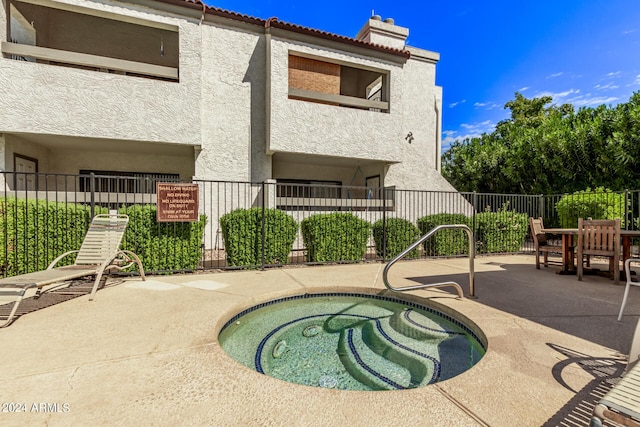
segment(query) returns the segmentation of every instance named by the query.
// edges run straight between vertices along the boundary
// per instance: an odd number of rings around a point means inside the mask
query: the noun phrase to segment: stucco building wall
[[[264,25],[221,17],[207,19],[192,8],[182,14],[180,5],[168,12],[154,2],[140,3],[65,0],[63,4],[149,22],[177,29],[179,80],[174,82],[0,58],[0,86],[1,96],[0,134],[4,135],[4,169],[9,171],[14,153],[36,158],[41,172],[76,173],[81,169],[170,173],[207,180],[260,181],[277,178],[338,181],[345,185],[365,185],[365,177],[380,175],[381,184],[400,188],[453,190],[438,173],[442,92],[435,84],[437,54],[410,47],[411,57],[342,41],[278,30],[272,35]],[[297,100],[289,98],[288,59],[291,53],[382,74],[388,87],[388,111],[384,112]],[[175,47],[168,40],[166,61],[175,62]],[[144,42],[150,47],[144,55],[156,55],[153,40]],[[0,25],[6,24],[5,8],[0,13]],[[154,30],[144,33],[152,38],[162,33]],[[401,48],[396,38],[390,42],[394,50]],[[405,38],[405,28],[393,26]],[[357,90],[349,95],[362,92],[361,81]],[[0,41],[7,38],[0,31]]]
[[[402,87],[400,83],[401,67],[394,64],[375,61],[358,56],[305,45],[284,40],[273,39],[271,50],[271,132],[269,150],[274,151],[390,161],[401,161],[391,142],[399,138],[401,133],[399,123],[403,109]],[[288,56],[290,52],[302,52],[319,58],[357,65],[363,65],[390,72],[390,113],[371,111],[289,99],[288,77]]]
[[[94,9],[106,10],[131,16],[173,24],[180,28],[180,83],[166,82],[148,79],[5,59],[0,61],[0,90],[3,94],[2,103],[5,107],[0,118],[0,130],[4,132],[19,132],[103,138],[179,143],[196,145],[200,144],[200,115],[190,113],[199,110],[201,65],[199,61],[201,46],[199,26],[184,19],[177,19],[95,2],[75,1],[71,3]]]
[[[202,99],[201,103],[202,149],[196,161],[196,175],[200,178],[248,181],[260,181],[270,178],[271,169],[265,146],[265,58],[264,37],[256,33],[240,31],[232,29],[202,25]]]

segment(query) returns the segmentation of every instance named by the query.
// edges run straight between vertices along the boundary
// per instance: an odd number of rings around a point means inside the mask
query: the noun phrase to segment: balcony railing
[[[335,104],[338,105],[380,111],[387,111],[389,108],[389,103],[384,101],[379,101],[350,96],[331,94],[301,89],[289,88],[289,96],[292,98],[304,100]]]
[[[116,72],[161,78],[178,81],[178,69],[175,68],[125,60],[94,55],[41,47],[7,42],[3,42],[1,46],[3,54],[12,57],[18,57],[33,58],[38,61],[53,62],[60,64],[67,64],[77,66],[93,68],[100,71]]]

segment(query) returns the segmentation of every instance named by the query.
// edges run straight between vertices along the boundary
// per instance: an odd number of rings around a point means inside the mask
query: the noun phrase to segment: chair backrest
[[[621,243],[620,238],[620,219],[610,220],[585,220],[578,218],[578,245],[582,250],[582,254],[593,255],[612,256],[618,251]]]
[[[538,244],[546,244],[546,234],[541,231],[544,227],[542,218],[536,218],[530,217],[530,223],[531,233],[534,240]]]
[[[75,265],[93,265],[100,264],[116,255],[123,238],[129,219],[127,215],[121,214],[98,214],[93,219],[86,234],[75,261]]]

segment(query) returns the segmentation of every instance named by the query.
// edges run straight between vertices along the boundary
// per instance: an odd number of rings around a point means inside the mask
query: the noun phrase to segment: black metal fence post
[[[539,216],[540,218],[544,218],[545,208],[545,202],[544,195],[540,194],[542,195],[539,195],[539,209],[538,207]]]
[[[475,254],[477,246],[478,233],[477,232],[477,220],[478,200],[478,196],[476,191],[474,191],[473,194],[473,218],[472,222],[473,226],[472,232],[473,230],[473,241],[474,239],[473,246],[474,254]]]
[[[91,171],[90,176],[90,207],[91,217],[92,219],[95,215],[95,173]]]
[[[265,270],[265,202],[266,198],[265,194],[266,186],[264,180],[261,184],[262,189],[261,194],[262,192],[261,215],[262,213],[261,224],[261,270]]]
[[[387,196],[386,194],[386,190],[383,186],[382,193],[383,200],[382,219],[383,225],[382,248],[382,259],[385,263],[387,258],[386,249],[386,200]]]
[[[630,219],[629,198],[629,190],[625,188],[624,195],[624,207],[623,205],[624,212],[624,221],[625,229],[629,230],[629,225],[631,218]]]

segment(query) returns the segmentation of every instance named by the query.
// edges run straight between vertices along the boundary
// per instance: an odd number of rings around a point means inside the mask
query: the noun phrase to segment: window
[[[80,174],[79,191],[91,191],[91,173],[95,173],[95,186],[94,191],[99,192],[124,193],[135,193],[156,194],[156,182],[180,182],[179,174],[144,173],[136,172],[102,171],[91,170],[80,170]]]
[[[388,97],[388,74],[384,72],[333,63],[321,60],[290,54],[288,59],[289,81],[289,98],[325,104],[382,112],[388,112],[389,108]]]
[[[339,181],[322,181],[304,180],[282,179],[277,179],[277,196],[280,197],[305,198],[341,198],[341,187],[342,183]]]

